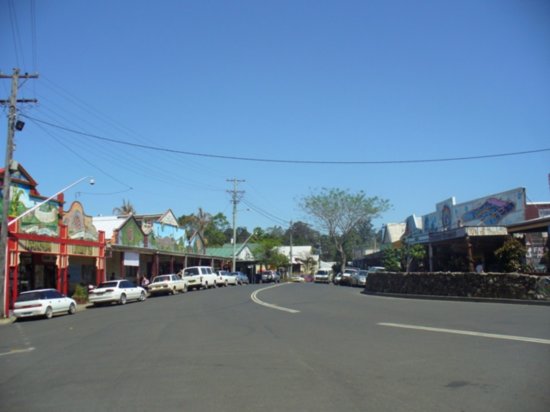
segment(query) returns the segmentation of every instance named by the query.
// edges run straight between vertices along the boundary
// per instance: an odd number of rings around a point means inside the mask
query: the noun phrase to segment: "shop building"
[[[436,211],[421,217],[411,216],[406,220],[406,227],[403,239],[407,244],[421,244],[426,246],[428,251],[427,268],[430,272],[437,271],[468,271],[472,272],[477,269],[487,271],[500,270],[495,258],[494,251],[503,245],[509,235],[508,228],[526,221],[542,213],[550,207],[550,203],[528,203],[525,188],[517,188],[508,191],[457,204],[454,197],[441,202],[436,205]]]
[[[92,223],[92,218],[86,215],[80,202],[74,202],[67,212],[63,211],[64,199],[62,192],[54,199],[47,201],[48,197],[40,195],[37,189],[38,184],[22,166],[18,165],[16,170],[12,171],[10,193],[10,210],[8,220],[8,232],[5,286],[4,290],[5,314],[9,311],[20,292],[40,288],[54,288],[62,293],[70,295],[78,284],[96,283],[103,280],[105,275],[105,240],[104,233],[96,229]],[[15,221],[16,217],[21,217],[26,211],[40,205],[30,213]],[[0,177],[3,177],[4,169],[0,169]]]
[[[436,204],[435,212],[420,216],[411,215],[402,223],[388,223],[383,228],[383,239],[380,250],[354,260],[354,266],[365,267],[383,265],[384,249],[391,247],[401,247],[404,243],[425,245],[427,253],[425,261],[413,269],[416,271],[473,271],[482,269],[486,271],[499,271],[500,267],[493,253],[503,245],[510,235],[520,239],[526,247],[525,263],[536,271],[548,271],[544,256],[548,253],[550,226],[548,222],[550,214],[550,202],[528,202],[525,189],[517,188],[458,204],[453,197]]]
[[[161,214],[117,216],[102,216],[93,218],[94,225],[99,229],[104,231],[107,243],[106,254],[106,268],[107,278],[124,278],[136,283],[144,276],[151,278],[160,274],[175,273],[188,266],[205,265],[219,268],[223,265],[224,257],[202,255],[195,235],[189,242],[184,229],[179,227],[173,211],[169,210]]]

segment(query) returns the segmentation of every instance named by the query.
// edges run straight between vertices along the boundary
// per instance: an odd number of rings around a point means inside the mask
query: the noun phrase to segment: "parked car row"
[[[206,289],[220,286],[249,284],[249,278],[242,272],[234,272],[220,271],[216,273],[208,266],[197,266],[184,269],[181,274],[165,274],[154,277],[146,287],[137,286],[129,280],[119,279],[106,281],[88,290],[88,301],[95,306],[117,303],[123,305],[130,301],[144,302],[149,295],[170,295],[186,292],[193,289]],[[19,295],[14,305],[13,315],[17,318],[42,317],[49,319],[55,314],[75,314],[78,303],[73,299],[62,294],[55,289],[40,289],[23,292]]]
[[[346,268],[343,273],[339,273],[332,279],[332,283],[336,285],[350,286],[357,287],[362,287],[366,286],[367,281],[369,274],[377,272],[385,271],[385,268],[380,266],[374,266],[367,269],[350,268]],[[326,281],[325,283],[330,283],[330,281]],[[325,279],[322,275],[321,279]]]

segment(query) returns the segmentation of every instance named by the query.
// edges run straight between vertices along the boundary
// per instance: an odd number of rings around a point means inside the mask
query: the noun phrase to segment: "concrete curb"
[[[361,294],[374,296],[399,298],[410,299],[436,300],[451,301],[473,302],[494,303],[519,304],[523,305],[546,306],[550,306],[550,300],[531,300],[509,299],[490,298],[470,297],[451,296],[429,295],[422,295],[404,294],[390,293],[372,292],[363,290]]]

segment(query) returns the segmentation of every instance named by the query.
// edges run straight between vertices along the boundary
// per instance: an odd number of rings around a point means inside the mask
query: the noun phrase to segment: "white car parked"
[[[16,318],[42,316],[49,320],[54,314],[63,313],[74,314],[76,311],[76,302],[72,299],[65,296],[54,289],[40,289],[30,291],[22,292],[18,297],[14,305],[14,309],[13,313]]]
[[[165,274],[154,277],[152,281],[148,286],[148,290],[152,295],[163,294],[175,294],[181,292],[183,293],[187,291],[187,279],[182,279],[176,274]]]
[[[233,285],[237,285],[238,283],[237,278],[237,274],[236,273],[232,273],[228,271],[222,270],[218,271],[217,270],[218,280],[218,284],[220,284],[223,286]]]
[[[213,272],[211,267],[207,266],[193,266],[184,269],[182,278],[187,280],[188,289],[191,290],[192,289],[209,288],[216,287],[216,281],[217,275]]]
[[[97,306],[102,304],[115,302],[124,305],[128,300],[144,301],[148,295],[143,287],[136,286],[130,281],[122,279],[123,280],[113,280],[104,282],[100,284],[95,288],[90,290],[88,298],[90,303],[92,303]]]
[[[317,283],[328,283],[332,282],[332,271],[327,269],[318,269],[314,275],[314,282]]]

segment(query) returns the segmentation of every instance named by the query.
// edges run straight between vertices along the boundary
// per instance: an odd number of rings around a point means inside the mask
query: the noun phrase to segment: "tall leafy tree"
[[[290,236],[292,233],[292,241],[293,245],[301,246],[305,246],[314,245],[319,242],[320,233],[312,228],[309,224],[301,221],[297,221],[292,224],[290,228],[285,231],[284,240],[285,244],[290,244]]]
[[[230,241],[230,237],[228,238],[224,232],[230,227],[229,223],[226,216],[222,213],[219,213],[211,217],[211,220],[207,226],[205,230],[205,236],[208,240],[210,246],[220,246]]]
[[[226,236],[225,232],[230,227],[226,217],[222,212],[215,215],[206,212],[200,207],[197,213],[188,215],[183,215],[178,218],[178,224],[186,230],[189,237],[199,234],[207,242],[209,246],[218,246],[222,245],[230,240],[230,236]]]
[[[288,259],[285,255],[278,253],[276,247],[281,245],[278,240],[271,238],[264,238],[257,241],[256,244],[255,255],[261,265],[265,268],[275,268],[286,267],[289,263]]]
[[[336,188],[323,188],[319,193],[310,195],[303,198],[301,202],[301,206],[304,211],[310,215],[315,227],[318,227],[320,231],[326,232],[338,252],[342,269],[346,266],[348,254],[346,247],[346,242],[348,242],[352,233],[359,226],[368,222],[377,217],[383,212],[387,210],[390,206],[389,201],[375,197],[367,197],[363,191],[356,193],[350,193],[349,191]]]
[[[121,206],[113,208],[113,213],[117,215],[124,216],[130,215],[132,214],[136,214],[135,208],[134,207],[130,201],[128,200],[123,199],[123,202]]]

